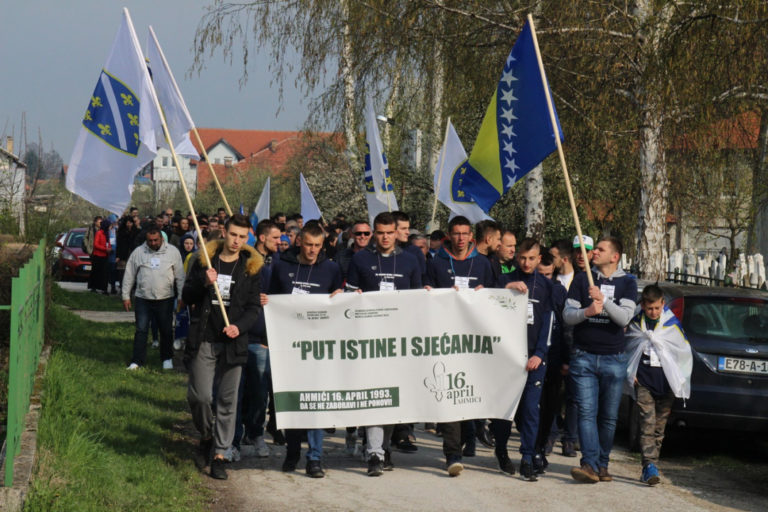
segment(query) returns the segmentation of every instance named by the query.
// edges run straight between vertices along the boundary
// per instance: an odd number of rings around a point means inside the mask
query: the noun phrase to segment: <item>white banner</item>
[[[527,355],[526,326],[526,295],[504,289],[461,290],[435,289],[363,293],[344,293],[331,298],[327,295],[272,295],[264,309],[269,342],[271,367],[278,428],[320,428],[425,422],[444,422],[475,418],[513,418],[525,384]]]

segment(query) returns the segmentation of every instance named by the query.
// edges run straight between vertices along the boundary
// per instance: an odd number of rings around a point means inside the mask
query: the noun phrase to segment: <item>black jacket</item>
[[[227,311],[230,324],[236,325],[240,333],[238,337],[227,342],[225,357],[226,362],[231,365],[243,364],[247,363],[248,345],[248,331],[257,320],[262,313],[259,296],[260,292],[259,271],[263,264],[263,258],[251,247],[246,245],[239,254],[241,264],[236,266],[233,278],[234,283],[230,292],[230,305]],[[213,308],[212,299],[216,296],[213,287],[205,285],[206,277],[206,268],[203,262],[204,258],[199,256],[190,270],[183,287],[182,298],[186,305],[195,306],[191,310],[191,322],[187,346],[189,352],[196,351],[201,342],[214,342],[222,339],[211,340],[205,339],[209,318]],[[214,240],[205,245],[211,258],[214,262],[223,248],[224,240]]]

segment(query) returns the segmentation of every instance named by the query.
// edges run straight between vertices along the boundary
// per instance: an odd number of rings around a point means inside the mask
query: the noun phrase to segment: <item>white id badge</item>
[[[160,266],[160,259],[157,257],[151,257],[150,260],[150,268],[153,269],[158,269]]]
[[[534,323],[534,307],[533,303],[529,302],[527,304],[527,324],[529,325],[533,325]]]
[[[467,276],[454,276],[454,286],[455,286],[459,289],[468,289],[470,286],[470,278]]]
[[[226,275],[218,274],[217,279],[217,283],[222,300],[228,300],[230,295],[230,291],[232,282],[232,275]]]
[[[294,294],[309,294],[309,291],[305,289],[300,287],[294,286],[291,293]]]
[[[379,284],[379,290],[382,291],[395,291],[395,286],[394,282],[382,281]]]
[[[615,287],[614,285],[610,285],[602,284],[600,287],[601,292],[604,296],[605,300],[612,300],[614,299],[615,291]]]

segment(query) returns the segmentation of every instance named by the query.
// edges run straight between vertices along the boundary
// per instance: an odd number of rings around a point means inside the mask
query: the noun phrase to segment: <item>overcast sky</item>
[[[293,79],[287,80],[284,107],[277,118],[278,90],[270,87],[267,52],[251,53],[248,83],[241,89],[238,84],[243,61],[234,61],[230,67],[220,53],[206,60],[207,68],[199,76],[185,77],[193,59],[192,47],[195,30],[209,1],[189,0],[1,0],[0,15],[3,21],[0,31],[0,61],[3,71],[0,89],[0,136],[13,135],[19,142],[22,111],[26,113],[28,143],[37,142],[40,127],[45,148],[54,147],[68,163],[85,109],[121,22],[122,7],[128,7],[143,51],[145,51],[149,24],[153,27],[197,126],[219,128],[290,130],[302,128],[309,104],[293,86]],[[15,153],[22,152],[17,143]]]

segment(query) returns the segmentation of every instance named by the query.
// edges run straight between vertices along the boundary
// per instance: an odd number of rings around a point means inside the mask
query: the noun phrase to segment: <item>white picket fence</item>
[[[682,250],[678,249],[670,254],[668,265],[668,280],[694,284],[703,284],[715,286],[727,284],[735,286],[754,288],[764,288],[766,281],[766,268],[763,255],[759,253],[748,255],[740,254],[734,265],[729,266],[725,254],[699,256],[693,249]]]

